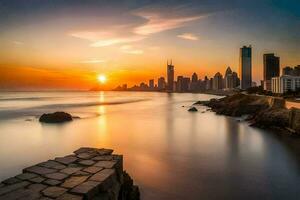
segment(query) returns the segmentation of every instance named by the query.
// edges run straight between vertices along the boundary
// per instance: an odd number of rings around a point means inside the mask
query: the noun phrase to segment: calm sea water
[[[52,92],[45,93],[28,92],[24,93],[0,93],[0,180],[15,175],[23,168],[54,157],[68,154],[79,147],[86,146],[113,148],[115,152],[124,155],[125,168],[131,175],[140,187],[143,200],[155,200],[238,199],[300,199],[300,177],[299,164],[290,150],[274,134],[250,127],[244,122],[238,122],[236,119],[217,115],[212,112],[206,111],[206,107],[198,106],[199,112],[195,113],[187,112],[188,106],[198,100],[207,100],[215,96],[199,94],[183,94],[116,92]],[[82,118],[60,125],[48,125],[39,123],[37,118],[42,112],[65,111]]]

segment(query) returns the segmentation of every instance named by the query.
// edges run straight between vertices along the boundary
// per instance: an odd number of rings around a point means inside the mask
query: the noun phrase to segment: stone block
[[[92,174],[94,174],[98,172],[104,168],[100,167],[91,166],[86,168],[82,171],[84,171]]]
[[[94,163],[95,165],[95,161],[91,160],[84,160],[77,162],[82,165],[89,166],[93,165]]]
[[[65,182],[60,186],[67,188],[72,188],[82,183],[88,179],[90,177],[88,176],[73,176],[65,180]]]
[[[96,152],[100,155],[111,155],[113,152],[113,150],[111,149],[97,149]]]
[[[68,193],[66,193],[61,196],[56,199],[60,200],[82,200],[83,198],[83,196],[76,195]]]
[[[69,156],[55,158],[55,162],[56,161],[60,163],[67,165],[73,163],[77,160],[78,160],[78,158],[72,155],[67,155]]]
[[[113,168],[117,162],[115,161],[98,161],[94,166],[98,167],[107,168]]]
[[[94,181],[102,182],[106,180],[107,179],[108,179],[113,175],[115,174],[115,170],[113,169],[104,169],[99,172],[93,175],[89,180]]]
[[[51,187],[49,187],[42,191],[42,194],[45,196],[52,198],[56,198],[60,196],[66,192],[68,190],[66,189],[61,187],[53,186]]]
[[[74,173],[73,176],[85,176],[90,175],[90,173],[82,171],[78,171]]]
[[[21,180],[26,180],[34,178],[38,176],[37,174],[29,173],[23,173],[18,175],[15,177]]]
[[[90,159],[96,156],[97,154],[95,152],[89,153],[86,152],[84,153],[77,154],[77,157],[81,159]]]
[[[113,160],[113,155],[105,155],[103,156],[97,156],[93,158],[92,159],[92,160],[97,161],[109,161]]]
[[[97,195],[98,191],[99,193],[98,187],[100,183],[95,181],[87,181],[77,186],[71,190],[71,193],[82,195],[84,195],[86,199],[90,199]]]
[[[26,168],[22,171],[25,173],[27,172],[34,173],[41,175],[52,173],[57,172],[57,170],[53,169],[46,168],[44,167],[37,166],[34,166]]]
[[[62,183],[62,181],[52,179],[48,179],[43,182],[43,183],[51,186],[56,186]]]
[[[56,169],[60,170],[66,168],[66,166],[58,162],[52,160],[48,160],[48,161],[38,164],[38,166],[46,167],[49,168]]]
[[[51,179],[57,180],[61,180],[66,179],[69,175],[63,173],[57,172],[56,173],[52,173],[44,175],[44,177]]]
[[[69,174],[70,175],[75,173],[76,172],[80,171],[82,168],[83,167],[68,167],[59,171],[62,173]]]
[[[35,183],[40,183],[44,181],[46,179],[40,176],[39,176],[31,179],[28,180]]]
[[[7,179],[3,181],[2,182],[2,183],[10,185],[10,184],[14,184],[22,181],[14,177],[12,177]]]
[[[29,185],[30,183],[26,181],[23,181],[21,182],[9,185],[7,185],[3,187],[0,188],[0,196],[7,193],[14,191],[18,189],[23,188]]]

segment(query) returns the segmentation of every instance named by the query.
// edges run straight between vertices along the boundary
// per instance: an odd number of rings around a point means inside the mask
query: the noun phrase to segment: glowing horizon
[[[252,44],[253,48],[253,79],[257,82],[262,79],[263,53],[274,53],[281,58],[281,67],[300,65],[300,44],[299,13],[300,3],[294,0],[290,0],[284,4],[277,0],[271,0],[246,2],[241,0],[224,2],[220,0],[209,1],[205,0],[197,1],[191,0],[184,3],[175,0],[166,2],[158,1],[133,1],[97,2],[89,0],[83,1],[44,1],[30,0],[25,2],[18,0],[11,0],[0,3],[0,8],[4,11],[0,15],[0,41],[2,45],[0,52],[0,89],[9,90],[62,89],[87,90],[99,84],[97,78],[98,74],[105,74],[107,81],[101,85],[106,89],[111,89],[121,84],[126,83],[130,86],[153,79],[157,81],[159,77],[166,76],[166,60],[172,58],[175,66],[175,75],[191,76],[195,71],[202,80],[205,75],[211,77],[218,72],[224,74],[228,65],[238,73],[239,51],[240,46]]]

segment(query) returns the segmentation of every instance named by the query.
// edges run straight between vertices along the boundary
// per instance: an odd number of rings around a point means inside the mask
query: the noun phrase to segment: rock
[[[100,167],[90,166],[92,167],[88,167],[83,170],[83,171],[93,174],[98,172],[104,168]]]
[[[93,165],[94,163],[95,165],[95,161],[91,160],[84,160],[77,162],[82,165],[89,166]]]
[[[56,198],[60,196],[66,192],[68,190],[66,189],[61,187],[53,186],[54,187],[49,187],[42,191],[42,194],[48,197],[52,198]]]
[[[120,193],[121,199],[132,200],[138,200],[140,199],[140,195],[139,188],[133,184],[133,180],[132,179],[126,171],[124,171],[123,174],[124,179],[123,183],[121,187]]]
[[[21,174],[16,176],[16,178],[20,179],[21,180],[26,180],[34,178],[38,176],[37,174],[29,173],[23,173]]]
[[[54,112],[56,113],[51,113],[43,114],[39,119],[40,122],[49,123],[61,123],[63,122],[72,121],[72,116],[70,114],[63,112]]]
[[[190,112],[197,112],[198,111],[197,108],[193,107],[192,107],[187,110]]]
[[[39,176],[31,179],[28,180],[35,183],[40,183],[44,181],[46,179],[40,176]]]
[[[20,188],[22,188],[30,184],[30,183],[26,181],[22,181],[24,182],[21,182],[5,186],[0,188],[0,195],[1,195],[11,192]]]
[[[90,177],[88,176],[74,176],[72,177],[71,177],[65,180],[65,182],[60,186],[67,188],[72,188],[82,183],[88,179]]]
[[[296,132],[298,134],[300,134],[300,109],[295,108],[291,108],[289,115],[289,128],[290,128]]]
[[[83,153],[77,154],[77,157],[83,159],[90,159],[96,156],[96,152],[94,153]]]
[[[117,162],[115,161],[98,161],[94,166],[98,167],[107,168],[113,168]]]
[[[36,165],[37,166],[28,167],[30,168],[26,168],[22,171],[25,173],[25,172],[29,172],[41,175],[52,173],[56,172],[58,170],[46,168],[45,167],[41,167]]]
[[[58,180],[62,180],[68,177],[68,175],[63,173],[57,172],[56,173],[52,173],[44,175],[44,177],[51,179]]]
[[[53,186],[54,186],[58,185],[62,183],[62,181],[52,179],[48,179],[43,182],[44,183],[48,185]]]
[[[115,174],[115,170],[113,169],[105,169],[93,175],[89,180],[95,181],[102,182],[107,179],[111,176]]]
[[[58,198],[56,199],[61,200],[81,200],[84,198],[81,196],[76,195],[72,194],[66,193],[64,194]]]
[[[79,171],[83,168],[81,167],[68,167],[66,168],[61,170],[60,172],[62,173],[69,174],[69,175],[73,174],[78,171]]]
[[[78,161],[78,158],[72,155],[70,155],[68,156],[55,158],[55,161],[59,162],[63,164],[66,164],[67,165],[72,163],[76,161],[77,159]]]
[[[91,199],[95,196],[96,196],[98,192],[99,192],[98,187],[101,183],[94,181],[87,181],[77,186],[71,190],[71,193],[82,195],[83,195],[87,198],[85,199]]]
[[[22,181],[14,177],[11,178],[9,178],[3,181],[2,182],[2,183],[10,185],[10,184],[14,184]]]
[[[62,169],[66,168],[66,166],[55,161],[51,160],[38,164],[38,166],[39,166],[55,169]]]

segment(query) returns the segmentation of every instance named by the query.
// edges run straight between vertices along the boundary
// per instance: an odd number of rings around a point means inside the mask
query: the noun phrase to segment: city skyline
[[[105,2],[105,6],[99,1],[86,0],[64,1],[45,1],[29,0],[25,2],[19,0],[1,1],[0,27],[0,41],[2,45],[0,52],[0,85],[2,90],[66,89],[85,90],[97,85],[99,76],[106,76],[106,83],[101,86],[109,90],[124,82],[130,85],[137,84],[152,77],[167,76],[164,67],[166,58],[173,58],[176,62],[177,68],[176,72],[184,76],[190,76],[194,71],[203,79],[205,75],[212,77],[218,71],[224,71],[229,65],[233,71],[238,71],[239,65],[239,54],[238,50],[241,46],[251,44],[253,48],[252,63],[253,80],[257,82],[263,79],[263,69],[262,55],[270,52],[280,56],[281,67],[298,65],[300,60],[299,32],[299,13],[300,3],[295,0],[289,0],[287,4],[278,0],[250,1],[234,0],[223,1],[191,0],[183,2],[174,0],[166,1],[123,1]]]

